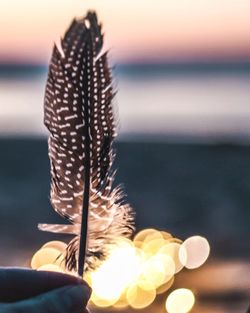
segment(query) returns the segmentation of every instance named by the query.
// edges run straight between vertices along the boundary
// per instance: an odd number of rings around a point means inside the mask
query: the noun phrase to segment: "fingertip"
[[[90,297],[91,293],[91,289],[86,285],[72,285],[74,286],[69,286],[53,291],[50,293],[48,293],[48,299],[53,298],[53,299],[56,303],[60,303],[60,305],[65,312],[70,312],[79,310],[83,311],[85,309]]]
[[[36,271],[36,273],[40,273],[41,278],[43,278],[47,285],[52,287],[53,286],[57,286],[57,288],[61,286],[70,285],[79,285],[86,284],[86,282],[81,278],[77,276],[69,274],[59,273],[61,272],[43,271]]]
[[[89,287],[85,281],[80,278],[76,276],[56,272],[40,271],[22,268],[0,268],[0,302],[11,302],[25,299],[36,296],[43,293],[66,286],[71,285],[83,285]]]
[[[79,285],[70,285],[55,289],[35,297],[32,297],[23,301],[18,301],[10,304],[6,304],[9,309],[7,312],[20,312],[31,313],[35,311],[38,312],[54,312],[67,313],[71,312],[78,313],[86,313],[86,306],[90,297],[91,291],[87,285],[83,284],[82,285],[78,284]],[[2,312],[0,307],[0,312]]]

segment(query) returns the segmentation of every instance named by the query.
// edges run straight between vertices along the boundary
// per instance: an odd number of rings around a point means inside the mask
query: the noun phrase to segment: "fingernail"
[[[60,300],[62,300],[62,304],[66,310],[70,310],[83,309],[86,305],[88,301],[91,294],[91,292],[90,288],[85,285],[76,285],[78,286],[68,287],[64,290],[60,296]]]

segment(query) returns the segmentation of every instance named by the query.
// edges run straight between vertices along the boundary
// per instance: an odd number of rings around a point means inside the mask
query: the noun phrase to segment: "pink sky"
[[[59,36],[63,34],[69,23],[74,16],[81,16],[89,8],[95,8],[99,13],[100,20],[103,22],[106,35],[106,47],[111,49],[112,56],[119,61],[148,60],[171,60],[175,61],[189,59],[250,59],[250,0],[105,0],[9,0],[0,2],[0,61],[47,62],[53,41],[57,40]]]

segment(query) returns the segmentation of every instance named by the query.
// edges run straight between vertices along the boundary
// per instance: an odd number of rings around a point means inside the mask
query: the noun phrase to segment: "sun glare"
[[[199,267],[207,260],[210,250],[209,243],[204,237],[198,236],[194,236],[187,239],[183,242],[179,239],[164,231],[159,231],[155,229],[145,229],[136,234],[133,241],[123,238],[118,238],[115,244],[111,245],[108,258],[96,269],[85,274],[84,278],[92,288],[91,304],[101,308],[112,307],[118,310],[129,306],[135,309],[141,309],[145,308],[153,303],[158,294],[164,294],[173,286],[175,275],[182,270],[184,266],[189,269],[193,269]],[[67,245],[66,243],[59,241],[51,241],[42,246],[34,255],[31,262],[31,267],[38,270],[55,271],[68,273],[65,269],[64,260],[64,255]],[[191,290],[183,289],[174,290],[167,298],[166,303],[166,309],[168,313],[186,313],[194,306],[195,298]]]

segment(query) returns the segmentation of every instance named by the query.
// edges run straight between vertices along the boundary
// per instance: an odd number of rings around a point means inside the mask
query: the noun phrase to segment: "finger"
[[[58,288],[68,285],[82,284],[87,285],[83,280],[74,276],[60,273],[43,271],[37,271],[28,269],[12,268],[0,268],[0,302],[12,302],[21,300],[36,296],[39,294]]]
[[[0,306],[0,311],[6,313],[42,313],[46,312],[55,313],[84,312],[85,308],[90,296],[90,290],[87,286],[83,285],[74,285],[60,288],[40,295],[36,297],[21,301],[13,303],[5,304],[2,311]]]

